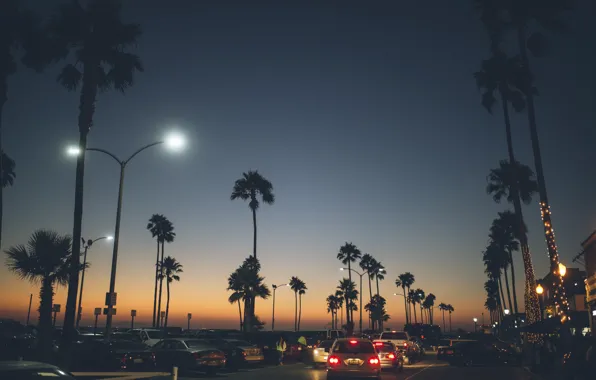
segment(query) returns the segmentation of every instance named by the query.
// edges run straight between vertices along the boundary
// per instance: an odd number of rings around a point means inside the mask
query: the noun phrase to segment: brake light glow
[[[373,357],[369,359],[369,364],[374,365],[378,365],[380,362],[378,358],[379,357]]]
[[[391,353],[387,355],[387,358],[392,359],[392,360],[396,358],[396,356],[392,353]]]
[[[404,347],[407,347],[408,345],[405,341],[404,343]]]
[[[359,342],[356,340],[350,340],[350,343],[352,344],[356,344]]]
[[[335,365],[339,364],[339,358],[335,356],[330,356],[328,359],[328,363],[331,365]]]
[[[374,342],[375,346],[382,346],[385,344],[382,342],[375,342],[375,344]]]

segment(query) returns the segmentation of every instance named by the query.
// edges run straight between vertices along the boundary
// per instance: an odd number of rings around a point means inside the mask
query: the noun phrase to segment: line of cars
[[[448,363],[453,366],[519,366],[522,362],[522,354],[516,350],[514,346],[498,339],[491,335],[483,334],[462,339],[460,338],[447,341],[437,348],[437,359]]]

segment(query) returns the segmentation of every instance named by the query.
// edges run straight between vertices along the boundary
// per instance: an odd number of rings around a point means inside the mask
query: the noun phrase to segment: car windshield
[[[145,330],[150,339],[161,339],[162,337],[163,332],[158,330],[153,331],[149,330]]]
[[[400,340],[407,340],[407,334],[404,332],[385,332],[387,333],[382,333],[381,338],[381,339]]]
[[[212,345],[206,340],[197,339],[193,340],[186,340],[185,342],[188,347],[201,347],[208,346]]]
[[[391,343],[385,342],[374,342],[374,345],[377,351],[380,352],[391,352],[395,351],[395,345]]]
[[[333,345],[334,341],[332,340],[328,340],[321,342],[319,346],[321,348],[329,348]]]
[[[333,348],[333,353],[374,353],[375,351],[373,346],[371,342],[361,341],[337,341]]]
[[[252,346],[252,344],[247,341],[239,340],[228,340],[229,343],[238,346]]]

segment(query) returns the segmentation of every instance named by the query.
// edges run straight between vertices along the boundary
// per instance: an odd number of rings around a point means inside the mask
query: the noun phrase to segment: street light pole
[[[273,290],[273,297],[272,318],[272,322],[271,327],[273,332],[274,331],[275,323],[275,297],[277,288],[280,287],[288,286],[288,284],[277,285],[273,284],[272,286]]]
[[[474,331],[476,334],[477,330],[477,323],[478,319],[477,318],[473,318],[474,326]]]
[[[79,302],[77,312],[76,327],[78,330],[82,314],[82,305],[83,289],[86,269],[87,255],[88,250],[94,242],[104,239],[112,240],[111,236],[105,236],[96,239],[87,241],[83,238],[81,239],[84,246],[84,256],[80,287],[79,296]]]

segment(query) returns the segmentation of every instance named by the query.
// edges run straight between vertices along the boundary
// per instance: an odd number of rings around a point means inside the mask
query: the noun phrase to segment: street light
[[[473,318],[474,326],[474,331],[476,334],[477,330],[477,323],[478,319],[477,318]]]
[[[181,134],[173,132],[166,136],[164,140],[151,143],[138,149],[125,160],[121,160],[114,154],[104,149],[96,148],[86,148],[87,151],[95,151],[103,153],[114,159],[120,165],[120,175],[118,197],[113,250],[111,270],[109,291],[106,297],[107,310],[106,325],[106,339],[110,339],[113,312],[113,308],[116,302],[115,285],[117,264],[119,241],[123,191],[125,168],[128,163],[141,152],[151,147],[164,144],[171,150],[180,150],[185,144],[185,140]],[[66,151],[70,155],[77,155],[81,153],[79,147],[71,147]]]
[[[92,246],[92,244],[100,240],[106,239],[107,240],[113,240],[113,236],[105,236],[92,240],[90,239],[86,241],[83,237],[81,240],[85,250],[84,251],[83,269],[82,270],[80,289],[78,310],[76,322],[76,327],[78,330],[82,314],[82,304],[83,290],[86,268],[86,261],[88,249]]]
[[[540,313],[541,321],[543,318],[543,297],[544,289],[540,283],[538,283],[538,284],[536,287],[536,293],[538,294],[539,302]]]
[[[272,284],[273,292],[273,299],[272,322],[271,327],[273,332],[274,331],[275,319],[275,297],[276,291],[278,287],[285,287],[289,286],[289,284],[285,284],[279,285]]]
[[[563,263],[559,263],[558,266],[559,275],[563,277],[564,276],[565,276],[567,268],[566,267]]]

